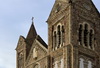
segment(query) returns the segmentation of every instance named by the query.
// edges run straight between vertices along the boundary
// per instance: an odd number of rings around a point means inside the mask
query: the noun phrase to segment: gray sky
[[[18,40],[20,35],[23,35],[25,38],[27,34],[31,24],[31,18],[32,16],[35,17],[34,22],[36,29],[39,35],[47,42],[47,25],[45,21],[46,21],[49,15],[55,0],[0,0],[0,68],[16,68],[16,53],[15,49],[17,45]],[[93,0],[95,4],[99,11],[100,11],[100,1],[98,0]]]

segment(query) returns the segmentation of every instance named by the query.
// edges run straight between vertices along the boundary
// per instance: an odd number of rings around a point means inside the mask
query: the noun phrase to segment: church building
[[[38,35],[33,22],[27,35],[27,37],[20,36],[16,49],[16,68],[100,68],[100,14],[99,12],[93,3],[92,0],[55,0],[55,2],[50,14],[47,21],[48,27],[48,44],[45,43],[42,38]]]

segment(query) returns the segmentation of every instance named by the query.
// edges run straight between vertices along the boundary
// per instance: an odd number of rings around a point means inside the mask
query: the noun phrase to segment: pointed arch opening
[[[82,38],[83,34],[83,26],[84,25],[80,24],[79,31],[79,45],[82,45],[83,43],[83,36]]]
[[[84,45],[87,46],[88,46],[88,24],[85,24],[84,29]]]
[[[53,42],[53,50],[55,50],[57,46],[57,38],[56,31],[54,31]]]
[[[90,29],[89,40],[89,44],[91,49],[95,48],[94,47],[93,42],[94,38],[93,35],[93,31],[94,30]]]
[[[79,60],[79,68],[84,68],[84,60],[85,59],[81,58]]]
[[[57,40],[58,45],[57,47],[58,49],[61,43],[61,30],[60,25],[58,25],[57,30],[57,38],[58,42]]]
[[[62,27],[62,47],[64,45],[65,39],[65,30],[63,25]]]
[[[92,68],[92,62],[90,61],[88,61],[88,68]]]

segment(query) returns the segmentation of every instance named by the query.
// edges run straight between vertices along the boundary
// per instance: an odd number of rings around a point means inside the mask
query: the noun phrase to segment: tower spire
[[[34,17],[32,17],[32,24],[34,24]]]
[[[33,42],[33,41],[37,35],[36,28],[35,30],[34,22],[33,21],[34,17],[32,17],[32,23],[30,29],[26,38],[29,42],[30,40],[31,45]]]

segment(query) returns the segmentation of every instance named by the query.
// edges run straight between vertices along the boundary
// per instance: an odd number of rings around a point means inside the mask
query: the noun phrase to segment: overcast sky
[[[35,17],[34,22],[37,32],[47,43],[47,25],[45,21],[46,21],[49,15],[55,0],[0,0],[0,68],[16,68],[16,53],[15,49],[17,45],[18,40],[20,35],[23,35],[25,38],[27,34],[31,24],[31,18],[32,16]],[[100,0],[93,0],[95,4],[99,11],[100,11]]]

